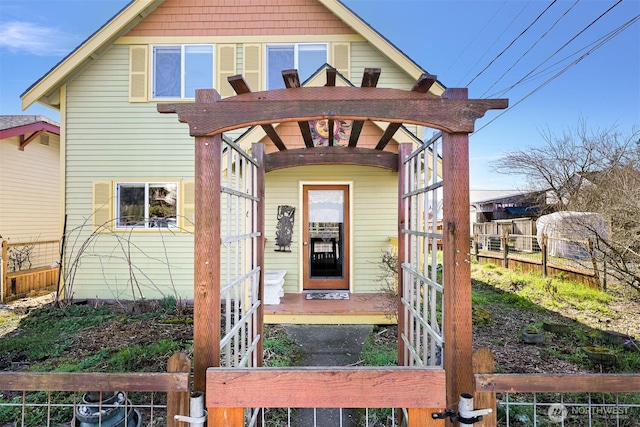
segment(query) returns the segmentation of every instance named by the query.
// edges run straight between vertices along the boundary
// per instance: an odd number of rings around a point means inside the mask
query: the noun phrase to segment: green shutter
[[[261,60],[262,44],[245,44],[243,47],[243,74],[244,78],[252,92],[262,91],[261,78]]]
[[[130,46],[129,57],[129,68],[130,72],[129,91],[129,102],[148,102],[148,77],[148,46],[134,45],[136,46]]]
[[[100,229],[105,231],[111,229],[113,224],[112,203],[113,198],[112,194],[113,186],[111,181],[97,181],[93,183],[93,230],[95,231]]]

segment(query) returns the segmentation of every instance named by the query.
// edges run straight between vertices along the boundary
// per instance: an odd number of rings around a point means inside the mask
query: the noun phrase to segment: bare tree
[[[499,173],[524,175],[531,190],[547,191],[556,210],[596,212],[602,215],[611,226],[607,236],[596,233],[595,249],[602,261],[608,264],[610,274],[625,283],[640,291],[640,129],[634,128],[627,135],[617,131],[615,126],[606,129],[593,131],[588,130],[585,121],[581,120],[576,129],[555,136],[549,130],[541,132],[543,143],[541,147],[530,147],[506,153],[503,157],[492,164],[493,170]]]

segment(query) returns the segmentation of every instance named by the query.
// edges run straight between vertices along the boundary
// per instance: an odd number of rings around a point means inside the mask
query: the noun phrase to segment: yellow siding
[[[78,257],[78,248],[88,239],[94,239],[82,256],[81,267],[73,278],[73,291],[76,298],[128,298],[137,297],[156,298],[171,294],[186,298],[193,298],[193,235],[188,231],[105,232],[92,237],[93,183],[102,181],[149,180],[175,180],[192,181],[194,177],[194,143],[186,124],[179,123],[175,114],[158,114],[155,102],[129,103],[129,45],[115,45],[68,85],[65,116],[67,140],[66,198],[69,230],[74,230],[70,237],[75,249],[68,246],[66,264],[68,269]],[[352,255],[354,292],[375,292],[379,289],[377,265],[383,251],[390,248],[389,237],[397,235],[396,174],[380,169],[357,167],[308,167],[276,171],[267,175],[266,224],[266,269],[287,269],[286,292],[298,292],[300,288],[299,265],[300,230],[299,181],[330,181],[353,182]],[[355,85],[359,85],[364,67],[379,67],[383,70],[379,86],[409,89],[414,81],[367,43],[351,43],[351,76]],[[277,206],[283,204],[296,206],[296,225],[291,253],[275,252],[275,226]],[[246,71],[249,64],[240,61],[237,66]]]
[[[383,169],[352,166],[313,166],[311,167],[299,167],[275,171],[267,174],[266,185],[266,233],[265,270],[287,270],[285,281],[285,292],[300,292],[299,259],[301,243],[300,238],[302,215],[302,208],[299,204],[299,183],[351,182],[353,186],[352,211],[352,234],[353,292],[377,292],[381,284],[376,280],[380,272],[378,265],[383,251],[390,249],[389,237],[397,235],[397,174]],[[275,233],[277,206],[290,205],[296,207],[294,232],[292,239],[291,253],[275,252]]]
[[[92,239],[92,243],[81,257],[82,262],[73,280],[73,290],[75,298],[126,298],[139,297],[156,298],[171,294],[191,299],[193,295],[193,234],[186,232],[163,231],[119,232],[107,232],[91,237],[92,221],[93,183],[97,181],[138,180],[194,180],[194,141],[189,135],[187,124],[178,123],[176,115],[162,115],[157,112],[155,103],[129,103],[128,91],[129,77],[129,46],[116,45],[67,86],[66,132],[67,136],[66,198],[69,230],[73,230],[68,240],[76,244],[67,246],[66,265],[70,268],[79,254],[78,249],[83,242]]]
[[[0,141],[0,211],[0,236],[11,243],[15,243],[57,240],[61,239],[60,220],[60,141],[58,136],[49,134],[49,146],[40,144],[38,138],[28,144],[23,151],[19,151],[19,139],[16,137]]]

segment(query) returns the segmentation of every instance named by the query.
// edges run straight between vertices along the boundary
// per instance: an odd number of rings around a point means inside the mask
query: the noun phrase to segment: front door
[[[349,185],[303,185],[303,195],[303,286],[304,290],[328,289],[335,290],[349,290]]]

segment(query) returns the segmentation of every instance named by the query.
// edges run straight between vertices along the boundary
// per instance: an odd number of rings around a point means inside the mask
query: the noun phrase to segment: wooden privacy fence
[[[60,271],[60,244],[59,240],[23,243],[11,243],[2,240],[0,279],[0,302],[21,298],[34,291],[49,289],[55,290],[58,284]]]

